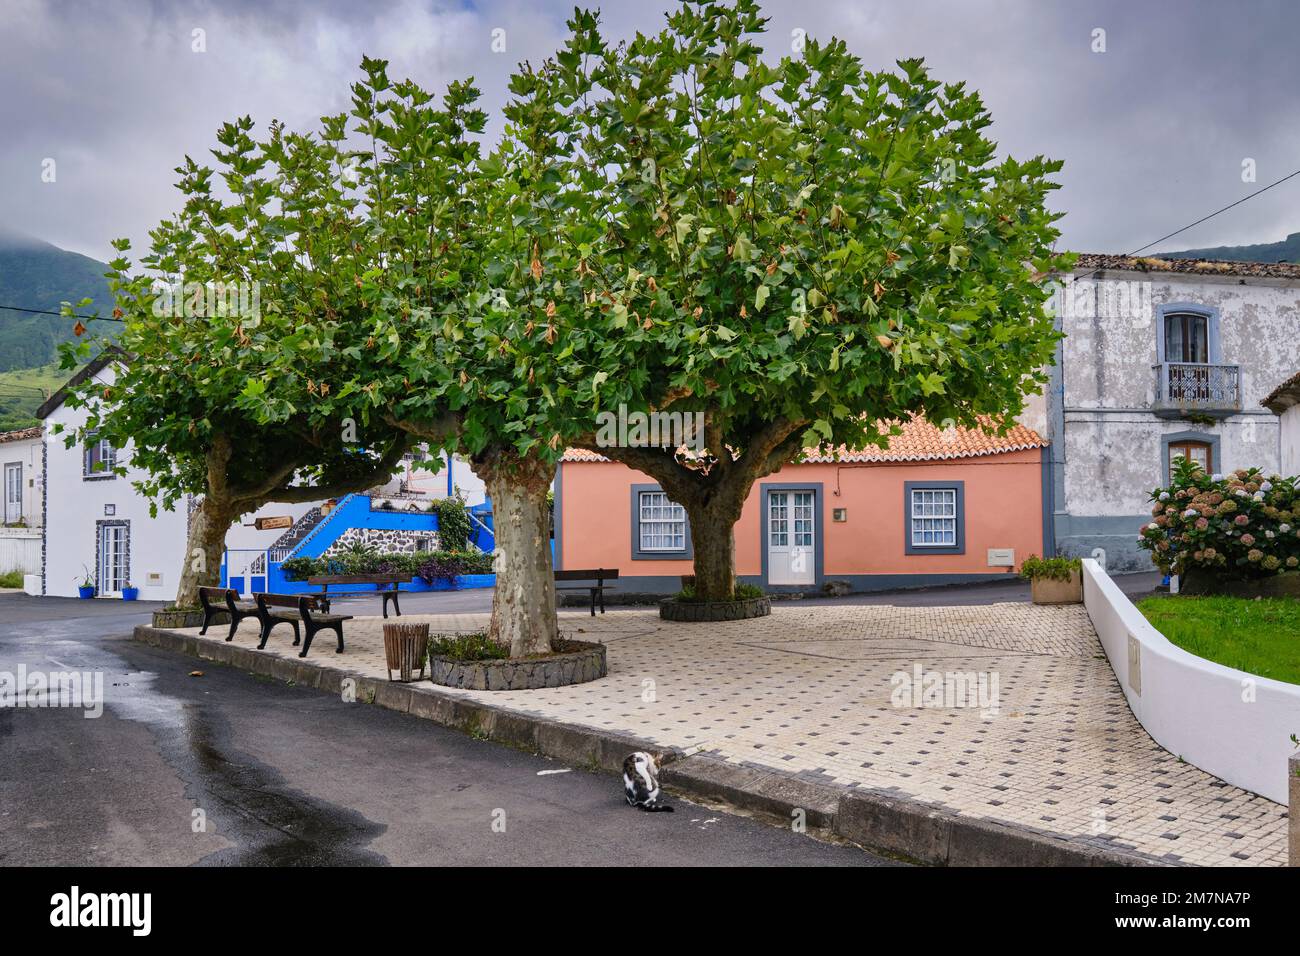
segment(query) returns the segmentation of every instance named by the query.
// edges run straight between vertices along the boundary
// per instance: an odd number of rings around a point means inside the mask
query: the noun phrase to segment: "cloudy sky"
[[[137,247],[176,203],[172,171],[186,153],[204,158],[220,122],[248,112],[261,124],[276,117],[293,127],[309,127],[323,114],[344,109],[362,55],[387,58],[393,78],[409,76],[431,89],[473,74],[490,110],[504,102],[506,79],[518,60],[540,60],[557,47],[575,0],[317,0],[115,0],[0,0],[0,229],[24,232],[99,258],[108,258],[110,238],[127,235]],[[1057,198],[1067,249],[1127,252],[1300,168],[1300,59],[1300,5],[1286,0],[1127,0],[1089,3],[1038,0],[768,0],[768,50],[785,53],[796,28],[818,37],[841,36],[869,67],[885,67],[899,57],[925,56],[941,80],[965,80],[982,91],[994,118],[993,135],[1012,156],[1040,153],[1066,161]],[[1300,177],[1155,249],[1276,241],[1300,228]],[[657,29],[669,4],[660,0],[613,0],[602,5],[607,36]],[[493,30],[504,30],[505,53],[492,53]],[[1256,182],[1243,182],[1243,160],[1254,160]],[[42,181],[48,159],[54,159],[55,182]]]

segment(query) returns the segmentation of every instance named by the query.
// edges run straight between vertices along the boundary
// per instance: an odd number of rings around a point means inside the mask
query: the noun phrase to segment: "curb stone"
[[[340,668],[321,667],[258,652],[234,644],[216,643],[141,624],[134,629],[133,639],[147,645],[181,653],[331,693],[340,693],[344,679],[355,680],[356,701],[373,703],[479,737],[541,754],[581,768],[620,774],[624,757],[635,749],[667,752],[671,757],[663,773],[663,783],[680,796],[719,800],[741,809],[790,820],[795,810],[804,810],[807,826],[827,830],[860,846],[924,864],[958,866],[1136,866],[1169,865],[1168,861],[1121,849],[1105,849],[1030,830],[964,816],[914,800],[804,781],[783,772],[730,763],[708,753],[683,757],[681,751],[637,738],[516,712],[445,693],[432,686],[393,683]]]

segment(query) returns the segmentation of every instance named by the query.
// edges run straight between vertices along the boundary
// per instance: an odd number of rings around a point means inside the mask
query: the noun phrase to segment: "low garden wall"
[[[1285,805],[1288,800],[1288,761],[1296,751],[1290,735],[1300,735],[1300,686],[1252,675],[1200,658],[1172,644],[1148,622],[1094,559],[1083,560],[1084,605],[1135,717],[1153,738],[1169,752],[1231,784]]]

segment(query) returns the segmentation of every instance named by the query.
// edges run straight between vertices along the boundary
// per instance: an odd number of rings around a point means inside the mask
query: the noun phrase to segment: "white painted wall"
[[[1300,403],[1287,408],[1280,417],[1280,433],[1281,456],[1280,473],[1286,476],[1300,476]]]
[[[85,422],[85,412],[63,405],[54,410],[44,422],[47,454],[44,594],[76,597],[84,565],[94,576],[98,546],[96,521],[129,521],[129,581],[140,590],[139,599],[173,601],[177,589],[186,539],[187,519],[182,502],[173,513],[160,509],[156,519],[149,516],[149,501],[131,485],[142,473],[129,468],[127,477],[89,478],[83,476],[83,449],[79,446],[65,448],[65,434]],[[110,384],[114,377],[111,366],[101,371],[96,379]],[[118,463],[129,465],[131,449],[118,450]],[[162,583],[149,585],[149,574],[158,574]],[[63,434],[53,434],[55,425],[65,425]],[[110,504],[115,514],[104,514]]]
[[[1289,735],[1300,734],[1300,686],[1259,677],[1202,659],[1170,643],[1142,615],[1093,559],[1083,560],[1084,603],[1133,714],[1152,737],[1169,752],[1231,784],[1286,805],[1288,798],[1287,761],[1294,751]]]
[[[404,467],[392,480],[380,487],[382,491],[396,493],[402,481],[406,479],[410,488],[423,493],[426,499],[443,498],[448,494],[448,469],[446,453],[441,456],[443,463],[442,468],[436,473],[423,469],[412,469]],[[451,477],[453,488],[458,490],[468,505],[482,504],[486,499],[485,483],[474,473],[469,462],[459,456],[453,456],[451,463]]]
[[[22,519],[28,528],[39,527],[41,522],[41,488],[43,480],[41,439],[37,437],[12,441],[0,441],[0,481],[4,478],[5,466],[15,464],[21,465],[23,494]],[[4,522],[4,514],[0,510],[0,524]],[[5,505],[0,499],[0,509]]]
[[[38,573],[40,568],[41,542],[41,533],[39,529],[17,528],[0,528],[0,573],[16,570],[26,573]]]

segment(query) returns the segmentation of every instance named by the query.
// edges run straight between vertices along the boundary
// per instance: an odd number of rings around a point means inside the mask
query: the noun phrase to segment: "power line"
[[[1134,256],[1148,249],[1153,246],[1182,233],[1213,218],[1218,215],[1246,202],[1291,179],[1300,176],[1300,169],[1297,170],[1264,187],[1164,236],[1123,255],[1125,258]],[[1079,277],[1074,281],[1080,281],[1089,278],[1104,269],[1099,267],[1088,274]]]
[[[88,316],[77,314],[66,315],[62,313],[49,310],[4,305],[0,305],[0,310],[6,310],[37,314],[49,315],[64,318],[70,317],[90,321],[108,321],[124,323],[124,319],[112,317]]]

